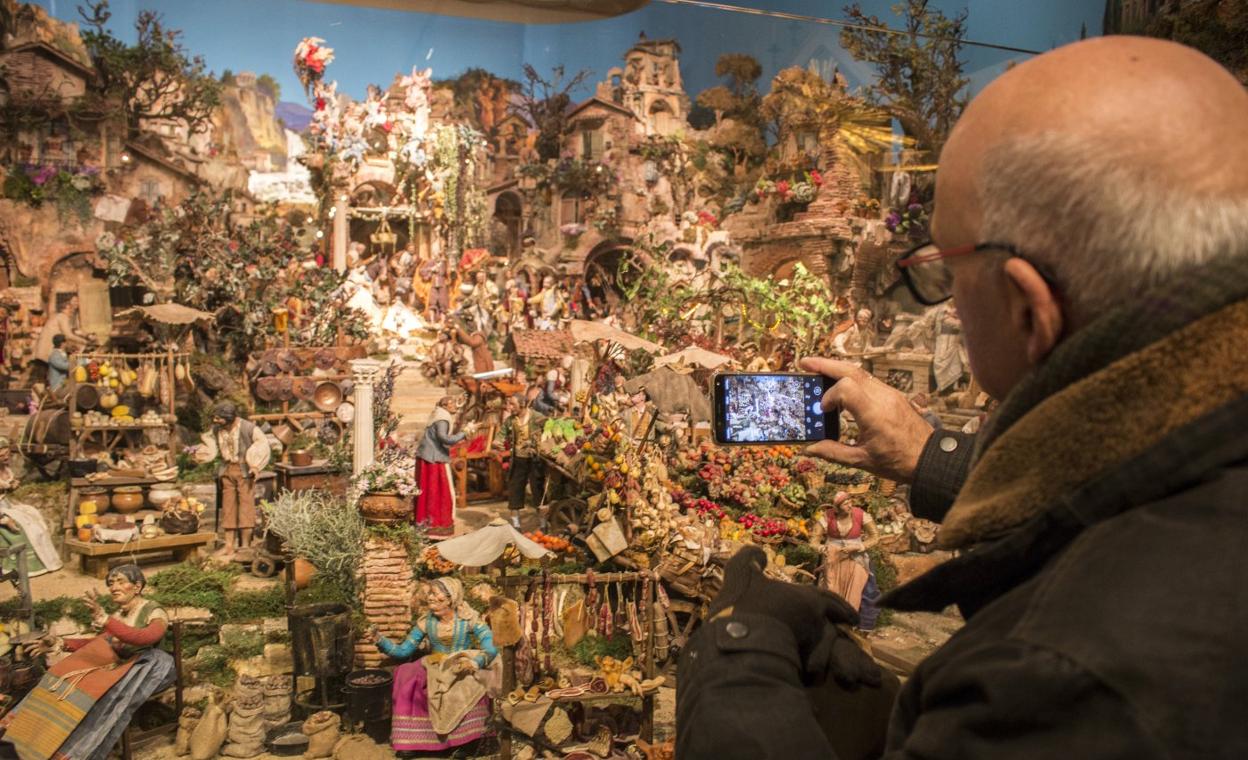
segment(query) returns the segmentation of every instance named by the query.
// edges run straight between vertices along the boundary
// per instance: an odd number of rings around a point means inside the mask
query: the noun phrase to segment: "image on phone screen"
[[[806,374],[723,374],[716,377],[716,440],[722,443],[738,443],[805,442],[837,437],[837,416],[824,413],[821,403],[826,386],[823,376]]]

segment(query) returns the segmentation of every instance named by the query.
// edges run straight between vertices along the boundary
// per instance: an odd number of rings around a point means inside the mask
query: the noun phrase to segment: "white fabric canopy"
[[[7,499],[0,499],[0,515],[10,517],[18,526],[38,558],[46,568],[45,572],[54,572],[61,569],[63,565],[60,555],[52,541],[48,528],[41,514],[32,506]],[[42,574],[41,572],[32,572],[31,576]]]
[[[675,368],[684,366],[692,368],[699,367],[712,370],[728,364],[734,360],[730,357],[695,346],[691,346],[677,352],[660,357],[654,361],[654,368],[671,365]]]
[[[531,559],[539,559],[551,553],[539,544],[529,539],[501,518],[496,518],[487,525],[471,533],[442,541],[434,545],[442,557],[457,564],[472,567],[485,567],[500,557],[508,545],[514,545],[524,557]]]

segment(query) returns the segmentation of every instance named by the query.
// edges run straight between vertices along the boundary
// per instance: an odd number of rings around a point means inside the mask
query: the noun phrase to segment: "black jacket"
[[[1248,346],[1248,306],[1240,304],[1229,322],[1217,323],[1232,335],[1206,338],[1185,356],[1175,349],[1127,366],[1151,368],[1145,383],[1126,375],[1101,382],[1099,406],[1084,399],[1064,410],[1061,396],[1048,400],[985,451],[966,487],[941,528],[968,524],[965,512],[954,517],[969,495],[1007,493],[1011,482],[993,483],[991,466],[1014,467],[1031,490],[1016,495],[1023,503],[1050,478],[1059,481],[1084,458],[1091,468],[1105,451],[1130,453],[1074,486],[1046,496],[1041,506],[994,527],[1001,515],[970,515],[983,536],[962,554],[887,596],[885,603],[897,609],[938,611],[953,603],[967,619],[966,626],[921,664],[896,701],[887,737],[886,758],[1248,758],[1248,605],[1243,588],[1248,580],[1248,369],[1233,345]],[[801,683],[791,634],[773,619],[751,620],[747,636],[728,637],[728,617],[703,626],[682,655],[676,716],[679,758],[835,758]],[[922,460],[917,491],[932,485],[924,477],[955,478],[958,463],[931,450],[947,432],[936,432]],[[1048,425],[1061,432],[1047,449],[1033,435]],[[1029,445],[1009,454],[1009,434]],[[1120,397],[1123,377],[1137,385]],[[855,731],[856,725],[835,726],[831,731]],[[1094,381],[1070,386],[1082,393]],[[1069,430],[1085,430],[1072,444]]]

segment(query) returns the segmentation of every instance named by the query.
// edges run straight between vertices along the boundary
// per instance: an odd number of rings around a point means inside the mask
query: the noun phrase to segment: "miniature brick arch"
[[[521,231],[523,220],[523,203],[519,195],[512,191],[503,191],[495,198],[493,218],[506,229],[508,253],[519,252],[521,243]]]

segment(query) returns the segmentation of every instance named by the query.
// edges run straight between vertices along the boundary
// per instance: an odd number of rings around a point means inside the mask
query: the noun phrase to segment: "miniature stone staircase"
[[[446,392],[442,386],[431,383],[420,371],[420,363],[415,361],[404,361],[404,370],[396,380],[394,395],[392,402],[392,411],[399,416],[401,421],[398,430],[399,440],[422,436],[427,420],[437,402]]]

